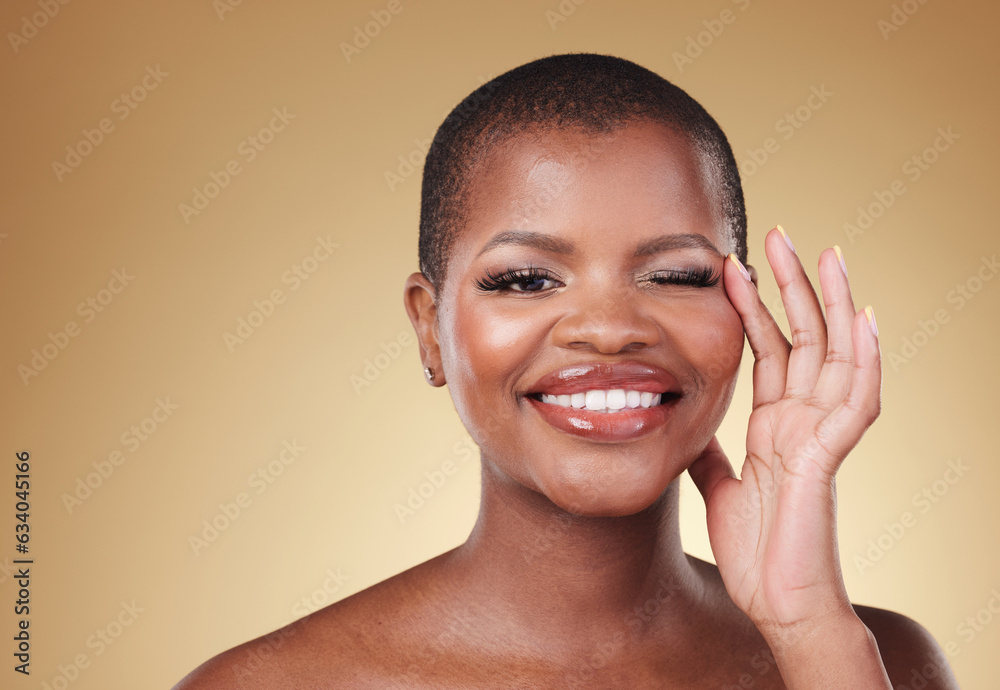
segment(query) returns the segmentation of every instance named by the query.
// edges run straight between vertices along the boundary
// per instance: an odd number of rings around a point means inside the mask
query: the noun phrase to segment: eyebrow
[[[572,242],[541,233],[519,230],[511,230],[495,234],[478,252],[477,257],[498,246],[511,245],[527,246],[558,254],[572,254],[575,250],[575,246]],[[645,241],[636,247],[634,257],[644,257],[675,249],[706,249],[722,257],[722,253],[703,235],[692,233],[681,233],[661,235]]]

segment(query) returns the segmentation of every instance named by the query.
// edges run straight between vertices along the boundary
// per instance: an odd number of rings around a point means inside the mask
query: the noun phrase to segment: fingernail
[[[751,281],[751,276],[747,270],[734,253],[730,253],[729,257],[738,268],[741,274],[747,281]]]
[[[865,307],[864,311],[866,320],[868,325],[874,336],[878,337],[878,330],[875,319],[873,308],[870,305]]]
[[[842,251],[839,245],[834,245],[833,248],[838,259],[845,276],[849,275],[848,274],[845,261],[843,255]]]
[[[787,234],[781,225],[776,225],[776,229],[780,232],[787,246],[795,253],[796,253],[795,247]]]

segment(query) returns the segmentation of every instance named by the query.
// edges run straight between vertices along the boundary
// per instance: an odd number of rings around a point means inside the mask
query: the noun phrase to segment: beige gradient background
[[[348,63],[340,46],[388,2],[242,2],[223,14],[211,0],[70,2],[15,51],[8,36],[39,11],[38,1],[14,0],[0,8],[3,165],[0,169],[0,305],[3,439],[0,562],[9,567],[14,553],[14,453],[31,452],[31,679],[12,672],[15,581],[0,568],[0,687],[164,688],[214,653],[269,631],[322,604],[339,599],[461,543],[473,524],[478,502],[478,453],[463,461],[465,434],[446,391],[425,385],[415,345],[389,346],[412,331],[402,306],[402,281],[415,268],[422,140],[429,139],[447,111],[484,80],[539,56],[568,51],[604,52],[632,59],[684,87],[720,121],[741,161],[772,137],[779,147],[744,183],[750,222],[750,259],[762,270],[762,294],[780,316],[780,301],[763,257],[762,236],[777,222],[788,230],[814,281],[819,251],[837,242],[843,247],[857,304],[875,305],[885,363],[883,415],[846,462],[838,480],[843,570],[853,601],[905,612],[958,652],[950,659],[963,688],[996,688],[1000,642],[1000,576],[997,429],[1000,280],[976,282],[982,259],[997,255],[998,61],[995,2],[927,2],[885,39],[877,23],[894,13],[889,0],[815,3],[718,0],[686,3],[563,1],[564,21],[549,25],[559,1],[474,3],[402,0],[402,10]],[[748,349],[740,386],[719,436],[731,458],[741,459],[751,392]],[[688,551],[711,560],[701,499],[685,475],[683,529]],[[223,336],[276,288],[287,297],[251,336],[231,352]],[[908,190],[853,242],[843,227],[898,178]],[[178,209],[232,159],[242,171],[189,223]],[[449,458],[459,469],[403,523],[393,509]],[[19,371],[70,320],[81,329],[45,368],[25,381]],[[217,538],[196,554],[190,542],[242,491],[251,501]],[[115,128],[61,181],[53,169],[105,117]],[[959,136],[915,182],[901,167],[949,127]],[[735,19],[681,70],[673,57],[726,8]],[[319,236],[340,245],[294,292],[281,276],[311,255]],[[122,269],[135,278],[87,324],[78,308]],[[274,107],[295,116],[251,162],[239,151],[240,143],[269,125]],[[806,103],[813,85],[833,94],[786,140],[776,121]],[[133,452],[121,437],[152,414],[159,397],[178,406]],[[167,75],[123,121],[114,103],[158,66]],[[124,459],[81,504],[67,508],[64,500],[116,450]],[[949,318],[904,361],[888,362],[940,309]],[[123,601],[143,610],[107,648],[95,644],[97,630],[115,633]],[[357,393],[351,382],[386,349],[377,377]],[[414,152],[417,169],[391,187],[384,176]],[[917,521],[896,539],[885,528],[909,510]],[[289,466],[276,461],[286,440],[306,448]],[[970,281],[979,291],[960,308],[949,292]],[[80,654],[89,665],[65,686],[57,680]],[[880,537],[886,548],[869,568],[856,563]],[[969,467],[953,485],[943,481],[950,462]],[[926,489],[936,502],[913,502]]]

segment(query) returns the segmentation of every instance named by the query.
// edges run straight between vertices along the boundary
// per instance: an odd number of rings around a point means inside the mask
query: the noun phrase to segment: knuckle
[[[807,327],[792,328],[792,343],[795,348],[815,348],[821,346],[826,347],[826,339],[825,334],[821,334],[815,329]]]
[[[825,359],[825,363],[834,364],[853,365],[854,361],[853,357],[850,353],[838,350],[830,350]]]

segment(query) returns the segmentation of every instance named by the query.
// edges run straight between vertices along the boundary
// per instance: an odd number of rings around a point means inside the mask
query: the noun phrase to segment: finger
[[[784,396],[797,398],[806,398],[810,397],[820,374],[827,351],[826,325],[814,290],[787,236],[782,228],[778,226],[765,237],[765,251],[775,276],[788,319],[792,341],[792,349],[789,357]]]
[[[816,439],[829,457],[829,470],[832,474],[880,413],[882,376],[881,357],[872,307],[867,307],[854,317],[852,325],[852,341],[854,356],[849,390],[844,400],[816,427]]]
[[[759,294],[753,284],[744,274],[745,269],[734,254],[730,254],[724,270],[724,282],[728,296],[740,317],[754,356],[753,379],[753,409],[780,399],[784,391],[788,357],[791,347],[781,330],[761,300]]]
[[[854,356],[852,340],[852,330],[856,312],[851,294],[846,268],[839,245],[821,253],[819,264],[820,278],[826,314],[828,345],[825,361],[813,393],[813,398],[821,408],[831,410],[843,400],[850,388],[854,367]]]
[[[710,442],[688,469],[689,474],[707,504],[721,483],[731,479],[735,479],[735,473],[717,438],[714,435]]]

